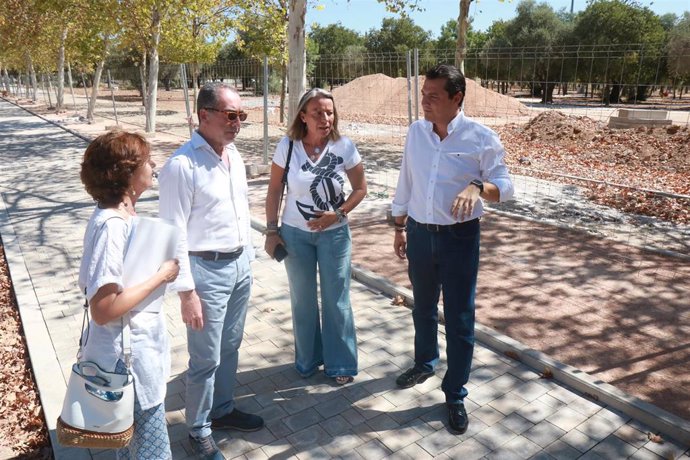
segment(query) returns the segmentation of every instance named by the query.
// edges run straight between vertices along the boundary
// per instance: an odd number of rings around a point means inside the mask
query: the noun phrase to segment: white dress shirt
[[[222,159],[198,132],[194,132],[191,139],[179,148],[168,160],[159,175],[160,195],[159,205],[160,217],[169,220],[181,229],[178,247],[178,257],[180,261],[180,273],[170,288],[175,291],[187,291],[195,288],[189,267],[188,251],[203,251],[232,252],[243,246],[252,261],[255,255],[250,236],[251,226],[245,165],[234,144],[226,145],[225,150],[229,163],[229,169]]]
[[[496,133],[485,126],[466,117],[461,111],[448,125],[448,135],[442,140],[433,130],[433,124],[425,120],[416,121],[409,128],[397,186],[392,206],[392,216],[408,216],[421,223],[451,225],[458,222],[451,213],[453,202],[457,195],[469,185],[472,180],[477,179],[494,184],[500,190],[500,202],[510,200],[513,195],[513,187],[504,159],[505,151]],[[481,216],[483,212],[482,200],[478,200],[473,213],[464,220],[471,220]]]

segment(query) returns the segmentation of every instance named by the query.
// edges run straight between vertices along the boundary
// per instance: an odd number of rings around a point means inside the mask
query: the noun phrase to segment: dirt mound
[[[408,116],[408,98],[407,79],[402,77],[394,78],[381,74],[373,74],[357,78],[342,86],[335,88],[333,92],[340,115],[344,119],[375,123],[388,121],[406,120]],[[515,99],[484,88],[471,79],[467,79],[467,90],[464,109],[469,116],[498,117],[521,115],[528,115],[528,110],[522,103]],[[421,90],[424,80],[422,75],[419,80],[419,92],[418,97],[421,105]],[[414,82],[410,92],[414,92]]]
[[[625,130],[611,129],[601,123],[586,117],[570,116],[558,111],[549,111],[541,114],[523,125],[506,125],[496,128],[507,151],[507,162],[514,168],[514,172],[565,182],[573,181],[547,173],[553,172],[649,190],[656,190],[690,196],[690,154],[690,129],[686,127],[672,126],[665,128],[641,128]],[[637,190],[599,185],[588,182],[582,182],[590,191],[591,200],[629,212],[653,216],[680,223],[690,223],[690,203],[685,198],[670,198]]]

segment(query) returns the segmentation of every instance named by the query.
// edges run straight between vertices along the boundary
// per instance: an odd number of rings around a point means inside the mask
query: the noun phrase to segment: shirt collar
[[[452,119],[448,125],[447,130],[449,135],[459,128],[464,121],[465,118],[463,110],[460,110],[456,116]],[[433,131],[433,123],[426,120],[423,120],[428,131]]]
[[[190,139],[192,147],[196,150],[200,149],[205,150],[216,158],[219,158],[216,152],[204,138],[204,137],[199,134],[197,129],[195,130],[192,135],[191,139]],[[230,145],[230,143],[224,147],[225,151]]]

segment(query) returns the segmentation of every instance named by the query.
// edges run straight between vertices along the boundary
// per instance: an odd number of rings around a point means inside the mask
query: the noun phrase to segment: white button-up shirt
[[[433,130],[433,124],[425,120],[416,121],[409,128],[397,186],[392,206],[392,216],[408,215],[418,222],[442,225],[451,225],[457,222],[451,213],[452,204],[457,195],[469,185],[472,180],[477,179],[496,185],[500,192],[500,202],[512,199],[514,189],[504,159],[505,151],[496,133],[485,126],[466,117],[461,111],[448,125],[448,135],[442,140]],[[473,212],[466,220],[471,220],[481,216],[483,212],[482,203],[479,199]]]
[[[170,289],[183,292],[195,288],[189,267],[188,251],[205,251],[232,252],[243,246],[251,260],[255,257],[250,237],[251,226],[248,201],[248,188],[244,163],[233,143],[227,145],[224,150],[229,160],[229,169],[221,158],[198,132],[194,132],[191,139],[179,148],[168,160],[159,175],[160,195],[159,205],[160,217],[170,220],[181,229],[178,247],[178,257],[180,261],[180,273]]]

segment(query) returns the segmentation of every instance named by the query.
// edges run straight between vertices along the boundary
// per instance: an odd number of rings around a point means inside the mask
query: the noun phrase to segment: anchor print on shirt
[[[334,170],[338,165],[343,163],[343,159],[335,155],[328,150],[322,156],[318,163],[314,165],[307,161],[301,166],[301,170],[307,172],[311,172],[316,176],[310,185],[309,191],[314,204],[307,204],[297,201],[297,208],[306,221],[319,217],[319,213],[325,211],[338,209],[344,202],[344,179]],[[336,195],[335,186],[335,181],[339,182],[341,193]]]

